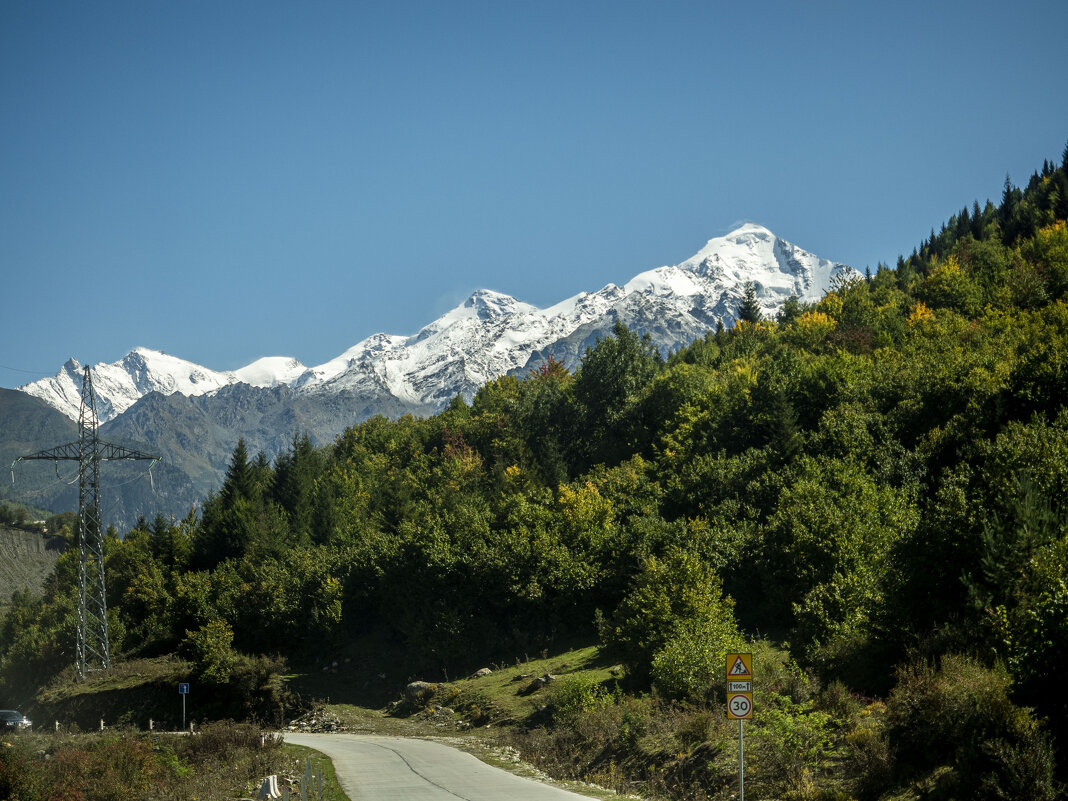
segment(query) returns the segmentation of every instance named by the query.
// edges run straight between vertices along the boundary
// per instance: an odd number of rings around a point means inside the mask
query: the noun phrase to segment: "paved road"
[[[319,750],[331,758],[342,788],[353,801],[505,801],[589,801],[589,798],[536,782],[487,765],[471,755],[440,743],[425,740],[349,734],[309,734],[285,733],[285,741]]]

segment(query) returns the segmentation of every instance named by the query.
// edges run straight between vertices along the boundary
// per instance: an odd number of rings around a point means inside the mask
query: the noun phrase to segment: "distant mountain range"
[[[0,482],[0,500],[12,500],[37,508],[57,512],[78,510],[78,464],[73,461],[16,461],[19,457],[78,440],[78,424],[45,403],[20,391],[0,388],[0,462],[11,471]],[[212,484],[199,483],[196,488],[185,470],[196,464],[166,455],[163,463],[150,468],[148,462],[113,462],[100,467],[101,511],[105,524],[114,524],[120,532],[127,530],[143,514],[150,520],[157,514],[184,516]],[[145,447],[143,438],[125,436],[118,420],[101,427],[101,435],[107,440],[141,449]],[[164,428],[169,423],[162,418],[158,424]]]
[[[819,300],[837,276],[856,274],[851,267],[822,259],[778,237],[759,225],[748,224],[712,240],[689,260],[640,273],[621,286],[611,284],[595,292],[585,292],[542,309],[497,292],[483,289],[412,336],[375,334],[324,364],[310,368],[289,357],[266,357],[235,371],[216,371],[158,351],[138,347],[118,362],[93,366],[93,381],[102,436],[157,453],[187,476],[197,495],[219,485],[237,438],[244,437],[250,451],[274,455],[289,445],[295,435],[307,432],[317,444],[330,443],[340,432],[372,415],[431,414],[459,394],[469,401],[483,383],[505,374],[522,374],[552,356],[570,368],[578,367],[585,349],[609,333],[617,320],[652,339],[665,354],[698,339],[720,322],[732,324],[746,282],[752,282],[765,315],[773,315],[792,294],[803,300]],[[71,358],[55,376],[19,387],[74,421],[78,418],[83,367]],[[164,511],[184,515],[188,507]]]

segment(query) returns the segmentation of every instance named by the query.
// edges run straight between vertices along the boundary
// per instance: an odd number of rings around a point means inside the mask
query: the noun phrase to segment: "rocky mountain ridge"
[[[764,227],[750,223],[709,242],[688,261],[643,272],[622,285],[610,284],[595,292],[584,292],[543,309],[491,290],[477,290],[463,303],[409,337],[376,333],[326,363],[310,368],[289,357],[264,357],[236,371],[219,372],[152,349],[136,348],[118,362],[93,367],[98,416],[103,423],[115,419],[151,392],[196,396],[211,395],[237,383],[264,389],[286,386],[298,394],[351,393],[386,406],[436,411],[458,394],[469,400],[481,385],[501,375],[525,371],[551,355],[571,369],[577,366],[585,349],[610,330],[616,319],[651,338],[664,353],[692,341],[720,322],[731,323],[746,282],[752,282],[765,314],[772,315],[791,294],[803,300],[818,300],[836,276],[853,273],[852,268],[822,259],[777,237]],[[55,376],[19,387],[76,420],[79,411],[82,366],[71,358]]]

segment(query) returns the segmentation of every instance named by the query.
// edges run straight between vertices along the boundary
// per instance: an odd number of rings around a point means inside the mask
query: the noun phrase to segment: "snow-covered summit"
[[[137,347],[117,362],[108,364],[101,363],[93,366],[93,386],[97,403],[96,407],[99,420],[105,422],[121,414],[143,396],[155,391],[167,394],[178,392],[187,395],[206,394],[239,380],[234,374],[214,371],[191,362],[152,349]],[[27,393],[41,398],[73,419],[78,419],[83,375],[83,366],[73,358],[66,362],[56,376],[33,382],[20,388]]]
[[[507,316],[519,312],[531,310],[535,308],[508,295],[491,290],[483,289],[474,292],[463,304],[453,311],[461,310],[471,313],[479,319],[483,321]]]
[[[707,291],[710,284],[732,301],[740,299],[745,282],[752,282],[765,315],[773,315],[792,294],[803,300],[819,300],[830,287],[834,278],[843,273],[857,274],[853,268],[821,258],[793,244],[779,238],[768,229],[755,223],[747,222],[723,236],[711,239],[693,256],[678,265],[678,269],[693,276],[702,290]],[[733,318],[734,303],[728,316]]]
[[[710,240],[690,258],[678,264],[647,270],[621,285],[610,284],[595,292],[583,292],[542,309],[498,292],[482,289],[409,337],[375,333],[324,364],[309,368],[289,357],[265,357],[235,371],[218,372],[153,350],[138,347],[118,362],[93,367],[100,420],[113,419],[150,391],[203,395],[237,382],[265,388],[286,385],[301,393],[349,392],[364,398],[395,399],[412,408],[440,408],[458,393],[470,398],[481,385],[504,374],[520,372],[551,354],[571,368],[579,363],[586,347],[608,333],[616,320],[650,336],[664,352],[687,344],[721,322],[732,322],[747,282],[752,282],[765,315],[773,315],[792,294],[806,301],[820,299],[836,275],[855,272],[851,267],[825,260],[781,239],[760,225],[748,222],[725,235]],[[20,387],[77,420],[79,410],[82,368],[73,358],[55,376]]]
[[[296,359],[288,357],[263,357],[248,365],[232,372],[239,381],[258,387],[272,387],[290,383],[307,371],[306,367]]]

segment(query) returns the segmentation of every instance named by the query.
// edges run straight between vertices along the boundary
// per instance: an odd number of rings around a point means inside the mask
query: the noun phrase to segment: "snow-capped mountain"
[[[258,387],[269,387],[286,384],[308,370],[296,360],[284,357],[262,358],[236,371],[219,372],[155,350],[137,347],[118,362],[93,365],[93,385],[99,422],[108,422],[123,413],[141,398],[154,391],[167,395],[175,393],[191,396],[210,394],[230,384],[243,383]],[[63,366],[56,376],[36,381],[19,388],[26,393],[40,398],[76,421],[79,415],[84,366],[72,357]]]
[[[820,258],[776,237],[760,225],[746,224],[724,236],[712,239],[688,261],[643,272],[620,286],[610,284],[596,292],[585,292],[543,309],[491,290],[481,290],[412,336],[375,334],[324,364],[309,368],[288,357],[266,357],[236,371],[218,372],[157,351],[138,347],[117,363],[94,365],[93,378],[100,421],[114,419],[151,392],[195,397],[219,392],[224,387],[241,384],[262,388],[288,387],[297,397],[340,393],[366,401],[371,409],[378,398],[384,408],[438,409],[459,393],[469,400],[481,385],[504,374],[523,371],[551,355],[571,368],[578,364],[585,349],[610,331],[616,319],[652,339],[665,352],[695,340],[722,320],[726,325],[733,320],[746,282],[752,281],[765,315],[772,315],[791,294],[803,300],[819,300],[837,275],[854,273],[852,268]],[[20,387],[77,420],[83,367],[71,358],[56,376]]]

